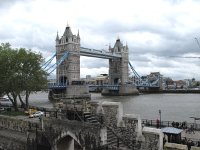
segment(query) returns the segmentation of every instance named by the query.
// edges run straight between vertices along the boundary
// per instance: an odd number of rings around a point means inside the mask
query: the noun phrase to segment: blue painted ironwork
[[[86,56],[100,58],[107,59],[120,58],[122,57],[120,53],[118,54],[119,53],[114,53],[103,50],[90,49],[88,48],[80,47],[80,55],[82,56]]]
[[[78,53],[70,51],[71,52],[65,51],[63,56],[54,64],[50,66],[49,66],[52,61],[56,56],[56,53],[46,62],[42,65],[42,68],[50,74],[67,58],[69,54],[70,53],[77,54],[83,56],[95,57],[100,58],[107,59],[120,58],[122,57],[121,54],[114,53],[103,50],[90,49],[88,48],[80,47],[80,53]]]
[[[44,63],[41,67],[44,69],[46,69],[48,66],[56,56],[56,53],[54,53],[52,57]]]
[[[141,78],[139,74],[137,73],[129,61],[129,65],[131,69],[137,78],[141,80]]]
[[[105,84],[107,85],[88,85],[90,89],[91,88],[102,88],[110,90],[118,91],[120,86],[121,85],[109,85]],[[48,83],[48,88],[51,89],[66,89],[67,87],[67,85],[63,83]]]
[[[51,89],[66,89],[66,84],[62,83],[48,83],[48,88]]]
[[[110,90],[114,90],[118,91],[120,86],[121,85],[112,85],[104,84],[102,85],[88,85],[90,89],[91,88],[101,88]]]
[[[121,58],[121,54],[118,54],[110,52],[103,50],[90,49],[88,48],[80,47],[80,53],[72,52],[65,51],[63,56],[54,64],[49,67],[48,67],[52,60],[55,58],[56,54],[55,54],[41,67],[45,67],[42,69],[46,69],[46,71],[50,74],[68,57],[70,53],[76,54],[84,56],[94,57],[108,59]],[[140,76],[133,67],[129,61],[129,65],[136,78],[138,79],[138,82],[136,82],[136,87],[157,87],[161,86],[159,84],[160,79],[158,76],[158,79],[151,82],[147,79],[146,80],[141,78]],[[89,85],[89,87],[94,88],[102,88],[110,90],[119,90],[119,86],[121,85]],[[59,83],[55,83],[50,85],[49,84],[49,88],[60,89],[65,89],[66,87],[66,85],[62,85]]]
[[[68,51],[64,52],[64,55],[54,64],[44,71],[47,71],[49,75],[50,74],[64,61],[68,56],[69,54],[69,52]],[[50,71],[49,72],[49,70],[50,70]]]
[[[129,65],[131,69],[135,76],[139,81],[135,83],[136,85],[136,87],[145,87],[152,88],[156,88],[160,87],[159,83],[160,81],[160,77],[159,77],[155,80],[151,81],[148,79],[144,79],[141,77],[140,76],[135,70],[129,61]]]

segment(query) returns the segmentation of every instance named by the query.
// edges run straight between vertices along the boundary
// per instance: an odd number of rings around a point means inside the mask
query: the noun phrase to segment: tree
[[[0,93],[5,93],[9,98],[13,105],[16,111],[17,109],[18,111],[17,106],[18,100],[19,100],[22,106],[27,109],[29,105],[29,97],[31,93],[39,91],[45,89],[47,89],[47,73],[41,68],[41,64],[43,61],[41,54],[38,54],[34,53],[30,50],[26,50],[25,48],[13,49],[11,47],[9,43],[4,44],[3,42],[0,47]]]

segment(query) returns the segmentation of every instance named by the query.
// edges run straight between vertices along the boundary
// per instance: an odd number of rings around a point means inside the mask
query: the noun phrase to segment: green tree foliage
[[[16,111],[17,109],[17,103],[22,103],[20,104],[24,106],[24,108],[28,108],[29,102],[29,97],[31,93],[39,91],[45,89],[47,89],[47,73],[43,70],[41,68],[41,64],[43,60],[41,54],[37,54],[23,48],[16,49],[12,49],[9,43],[3,43],[0,47],[0,93],[3,93],[7,95],[15,108]]]

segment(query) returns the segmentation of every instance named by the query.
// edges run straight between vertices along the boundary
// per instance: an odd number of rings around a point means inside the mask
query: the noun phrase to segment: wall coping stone
[[[187,145],[178,144],[174,143],[170,143],[166,142],[164,146],[164,150],[171,150],[169,149],[174,150],[188,150]]]

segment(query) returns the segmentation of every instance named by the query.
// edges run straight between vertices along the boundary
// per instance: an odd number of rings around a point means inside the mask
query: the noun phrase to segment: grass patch
[[[19,116],[23,115],[24,116],[25,115],[24,112],[20,111],[2,111],[4,112],[0,112],[1,115],[14,116]]]

